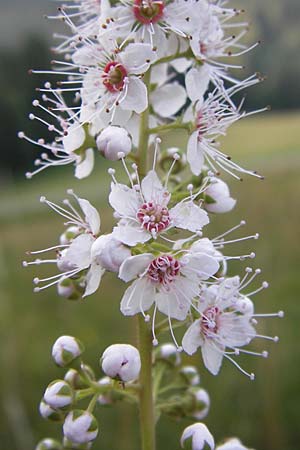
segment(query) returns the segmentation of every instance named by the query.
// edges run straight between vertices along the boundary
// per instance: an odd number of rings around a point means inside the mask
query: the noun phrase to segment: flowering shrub
[[[243,168],[220,149],[219,140],[237,120],[265,110],[247,112],[243,108],[243,101],[235,102],[236,95],[264,80],[258,73],[240,81],[235,74],[241,66],[231,61],[258,45],[247,47],[242,41],[248,26],[238,18],[244,12],[228,6],[226,0],[128,0],[112,4],[105,0],[68,0],[53,18],[64,20],[69,32],[56,47],[52,71],[31,70],[51,76],[59,75],[61,81],[47,80],[39,90],[42,98],[32,101],[39,114],[31,113],[29,117],[42,123],[54,135],[51,143],[42,138],[34,140],[21,131],[18,136],[40,147],[43,151],[35,162],[36,169],[26,174],[28,178],[51,166],[74,164],[76,178],[88,177],[93,169],[95,156],[117,162],[109,171],[111,183],[108,201],[113,211],[114,227],[108,232],[101,230],[100,214],[88,200],[78,197],[72,190],[68,191],[70,198],[57,205],[43,196],[40,200],[65,219],[65,229],[54,246],[28,253],[33,256],[48,253],[53,257],[24,260],[24,266],[54,264],[58,273],[45,279],[34,277],[35,293],[56,286],[58,295],[71,300],[78,300],[101,290],[101,280],[107,270],[126,283],[120,305],[121,315],[139,317],[139,348],[126,344],[113,344],[103,352],[100,362],[105,376],[99,379],[88,365],[82,361],[84,345],[72,336],[62,336],[53,345],[52,356],[58,366],[68,369],[64,378],[50,383],[40,404],[40,412],[44,418],[63,423],[64,439],[60,442],[47,438],[38,444],[37,449],[89,449],[99,433],[95,408],[125,401],[138,404],[141,418],[141,449],[155,450],[155,423],[162,413],[177,418],[204,419],[210,410],[210,396],[201,386],[197,368],[182,363],[180,353],[201,355],[205,367],[214,375],[219,374],[223,361],[228,360],[252,381],[256,376],[237,363],[240,354],[268,357],[268,351],[253,351],[247,347],[257,338],[278,342],[278,337],[260,335],[256,327],[261,317],[283,317],[283,312],[257,315],[252,297],[269,286],[266,281],[250,289],[261,271],[247,266],[244,275],[229,276],[226,271],[231,260],[251,260],[256,257],[252,250],[243,255],[227,255],[226,246],[244,240],[258,239],[258,234],[233,238],[229,236],[245,225],[244,221],[213,239],[206,237],[211,215],[230,212],[236,204],[225,181],[220,178],[224,172],[237,180],[246,175],[262,178],[257,172]],[[184,430],[180,443],[184,449],[246,449],[235,437],[215,447],[214,438],[203,423],[195,423]],[[187,136],[187,147],[162,150],[161,141],[164,134],[180,129]],[[128,181],[119,183],[115,168],[119,164],[125,172]],[[168,329],[171,343],[161,343],[161,334]],[[178,83],[178,74],[184,74],[184,85]],[[89,398],[86,410],[81,402]],[[176,333],[180,326],[184,333]]]

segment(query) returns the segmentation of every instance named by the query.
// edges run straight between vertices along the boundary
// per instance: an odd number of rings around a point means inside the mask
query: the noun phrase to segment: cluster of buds
[[[138,380],[141,364],[139,353],[137,349],[131,345],[121,344],[112,345],[105,350],[100,360],[100,364],[106,377],[97,380],[93,369],[82,362],[83,344],[77,339],[70,336],[61,336],[54,344],[52,350],[52,357],[57,366],[68,369],[63,379],[54,380],[47,386],[40,404],[40,414],[45,419],[63,424],[62,428],[64,437],[61,443],[51,439],[45,439],[38,444],[36,450],[53,449],[89,449],[98,434],[98,422],[94,414],[95,405],[104,405],[117,400],[132,400],[136,396],[137,388],[136,381]],[[83,410],[80,402],[90,398],[89,406]]]

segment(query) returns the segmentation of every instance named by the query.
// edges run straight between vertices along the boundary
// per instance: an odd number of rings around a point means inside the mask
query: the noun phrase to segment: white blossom
[[[190,448],[193,450],[204,450],[207,444],[211,450],[214,450],[215,446],[214,439],[206,426],[202,423],[195,423],[185,429],[182,435],[181,440],[181,445],[183,449]],[[192,444],[188,447],[189,443]]]
[[[240,291],[250,284],[260,271],[256,271],[249,279],[249,276],[252,272],[250,268],[242,281],[238,276],[225,279],[217,284],[204,288],[200,294],[197,308],[200,318],[193,322],[186,332],[183,338],[182,344],[184,351],[191,355],[195,353],[200,346],[201,350],[203,362],[206,367],[213,375],[217,375],[220,369],[224,357],[231,361],[239,370],[251,379],[254,379],[254,374],[250,374],[240,367],[238,363],[233,359],[231,355],[238,355],[243,353],[253,355],[267,357],[268,353],[264,350],[261,354],[240,348],[247,345],[255,338],[264,338],[278,342],[278,337],[273,338],[257,334],[254,326],[257,322],[258,314],[254,314],[254,309],[252,301],[250,300],[251,296],[268,287],[268,283],[264,282],[259,288],[246,294],[242,294]],[[279,313],[261,316],[269,316],[283,317],[281,310]]]
[[[223,181],[215,177],[210,180],[210,184],[208,186],[205,191],[205,195],[204,200],[205,198],[204,206],[207,211],[213,213],[225,213],[231,211],[234,207],[237,201],[231,197],[228,185]]]
[[[54,360],[57,365],[63,367],[68,365],[75,359],[81,355],[84,349],[83,344],[77,339],[71,336],[60,336],[55,342],[52,348],[52,356]]]
[[[116,378],[124,382],[135,381],[138,377],[140,372],[141,366],[141,361],[139,351],[134,347],[130,345],[126,344],[115,344],[108,347],[104,352],[101,358],[101,363],[102,369],[106,375],[112,378]]]
[[[68,439],[73,443],[78,444],[83,444],[92,441],[97,437],[98,433],[98,427],[97,422],[94,416],[90,412],[82,410],[73,410],[67,415],[63,426],[63,430],[64,436]]]
[[[240,440],[236,438],[231,438],[227,440],[222,444],[217,446],[216,449],[217,450],[249,450],[248,448],[244,446]]]

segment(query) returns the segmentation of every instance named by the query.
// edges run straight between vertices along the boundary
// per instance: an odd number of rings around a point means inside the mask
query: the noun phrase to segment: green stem
[[[176,123],[172,123],[164,125],[149,129],[149,134],[157,134],[163,132],[172,131],[170,130],[184,129],[188,131],[190,131],[191,127],[191,124],[189,123],[182,123],[174,122]]]
[[[174,59],[183,58],[188,58],[194,55],[192,53],[189,48],[189,50],[188,50],[184,52],[179,52],[175,54],[158,59],[153,65],[153,66],[164,63],[170,62],[176,60]]]
[[[140,388],[139,404],[140,416],[141,450],[155,450],[155,416],[152,379],[152,335],[147,323],[145,323],[143,316],[139,314],[138,321],[138,343],[141,359]],[[139,173],[141,177],[147,173],[148,150],[148,142],[149,134],[148,130],[149,118],[149,107],[141,114],[140,125],[138,153],[139,163]],[[150,78],[151,73],[150,68],[143,78],[149,94]]]

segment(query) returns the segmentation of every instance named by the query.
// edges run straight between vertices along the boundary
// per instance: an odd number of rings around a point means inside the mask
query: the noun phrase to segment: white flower
[[[260,337],[276,341],[278,341],[277,337],[273,338],[266,336],[261,336],[257,334],[253,325],[258,321],[255,319],[261,316],[253,313],[253,304],[250,297],[268,286],[266,282],[262,283],[261,287],[248,294],[241,294],[241,289],[248,285],[260,271],[256,271],[254,275],[248,280],[248,276],[252,271],[248,270],[242,282],[238,277],[227,278],[219,283],[203,289],[200,295],[197,309],[201,317],[193,323],[186,332],[183,338],[182,344],[184,351],[191,355],[195,353],[200,346],[203,360],[205,366],[213,375],[217,375],[219,371],[224,357],[228,359],[243,373],[251,379],[254,379],[254,374],[250,374],[243,370],[230,354],[237,356],[242,353],[259,356],[268,357],[268,352],[257,353],[240,348],[247,345],[256,337]],[[262,316],[272,316],[283,317],[283,312],[273,314],[263,314]]]
[[[244,446],[240,440],[236,438],[231,438],[222,444],[217,446],[216,449],[217,450],[249,450],[248,448]]]
[[[114,401],[110,392],[109,392],[99,395],[98,400],[97,400],[99,404],[103,406],[112,404],[113,402]],[[108,386],[112,387],[113,385],[113,380],[109,377],[102,377],[98,382],[99,385],[102,386]]]
[[[52,356],[55,362],[59,366],[64,367],[70,364],[71,362],[82,354],[84,350],[83,344],[77,339],[73,337],[69,336],[60,336],[55,342],[52,348]]]
[[[93,64],[88,69],[79,67],[79,72],[87,72],[82,75],[83,83],[83,87],[81,91],[82,103],[82,108],[81,120],[89,122],[102,113],[107,115],[111,112],[113,116],[109,116],[111,120],[119,108],[123,111],[141,113],[147,108],[148,104],[147,89],[140,76],[147,71],[156,58],[156,54],[150,45],[141,43],[137,44],[131,43],[122,51],[115,51],[115,48],[99,50],[99,46],[95,47]],[[96,108],[90,112],[90,118],[84,109]]]
[[[166,187],[163,186],[155,171],[151,170],[142,181],[140,185],[133,186],[130,188],[123,184],[118,183],[114,181],[111,186],[111,192],[108,200],[120,219],[118,226],[114,228],[113,233],[116,239],[128,245],[133,246],[140,242],[143,243],[174,227],[196,232],[202,229],[209,221],[207,213],[193,202],[193,198],[189,197],[176,204],[173,208],[168,209],[168,204],[171,198],[171,196]]]
[[[204,450],[207,444],[211,450],[214,450],[215,446],[214,439],[206,426],[202,423],[195,423],[185,429],[182,435],[181,440],[181,445],[183,449],[191,448],[191,450]]]
[[[210,181],[209,186],[205,189],[204,205],[205,209],[209,212],[216,213],[225,213],[231,211],[234,207],[237,201],[231,197],[228,185],[223,181],[217,178],[213,177]]]
[[[131,252],[129,248],[124,245],[119,241],[115,238],[113,234],[109,234],[107,235],[102,235],[93,243],[91,251],[93,260],[106,270],[113,272],[118,272],[121,265],[125,259],[131,256]]]
[[[63,408],[68,407],[73,404],[73,395],[74,397],[73,391],[70,385],[66,381],[62,380],[55,380],[48,386],[44,394],[43,400],[53,409],[59,409]]]
[[[94,153],[93,148],[95,144],[94,138],[90,135],[90,131],[80,123],[76,116],[70,117],[68,113],[69,109],[66,104],[60,89],[54,95],[54,91],[50,83],[45,83],[45,89],[42,90],[48,93],[43,95],[44,105],[38,100],[33,101],[33,106],[41,110],[43,115],[48,112],[51,122],[43,118],[31,113],[28,117],[32,120],[36,120],[46,126],[48,131],[55,132],[57,135],[53,142],[48,143],[42,138],[34,140],[26,136],[25,132],[19,132],[17,137],[24,139],[40,148],[44,151],[34,163],[37,168],[34,171],[26,173],[27,179],[49,167],[60,166],[71,164],[75,164],[75,177],[81,179],[89,176],[93,169],[94,165]],[[55,110],[53,113],[53,102],[55,106]],[[60,112],[56,114],[56,109]]]
[[[134,2],[125,2],[107,11],[106,15],[102,15],[103,23],[100,33],[100,41],[103,36],[111,35],[115,38],[118,36],[127,39],[133,36],[136,42],[148,42],[158,50],[160,57],[168,50],[168,43],[167,34],[171,32],[183,37],[187,38],[194,33],[197,27],[201,27],[203,21],[206,21],[206,17],[209,7],[209,3],[205,0],[195,1],[191,0],[184,2],[179,0],[175,0],[168,2],[164,0],[148,0],[146,1],[138,0]]]
[[[130,345],[126,344],[115,344],[108,347],[104,352],[101,358],[101,363],[102,369],[106,375],[112,378],[116,378],[124,382],[134,381],[138,378],[140,371],[141,367],[141,363],[140,356],[138,350],[134,347]]]
[[[50,282],[42,286],[37,286],[33,291],[38,292],[51,286],[57,284],[63,286],[65,280],[73,277],[79,274],[83,275],[83,280],[80,282],[85,286],[84,297],[93,293],[98,289],[102,276],[105,270],[93,256],[92,247],[95,242],[100,231],[100,217],[96,209],[86,200],[78,197],[70,190],[67,192],[74,197],[82,211],[78,212],[68,199],[64,200],[64,207],[49,201],[44,197],[41,198],[41,202],[45,203],[52,209],[68,220],[67,225],[74,225],[80,229],[80,234],[78,235],[68,243],[59,245],[43,250],[29,253],[31,254],[37,254],[55,250],[56,254],[55,259],[46,260],[38,259],[32,262],[24,262],[23,266],[33,265],[37,265],[45,263],[54,263],[62,273],[43,279],[35,278],[34,283],[38,285],[43,282]],[[61,294],[68,295],[68,291],[63,290]]]
[[[197,69],[192,69],[186,76],[186,83],[187,91],[189,96],[195,104],[188,109],[185,114],[185,121],[193,121],[195,125],[195,129],[189,138],[187,149],[187,159],[194,174],[198,176],[207,164],[214,173],[218,173],[216,167],[220,168],[234,177],[240,179],[236,172],[253,175],[262,178],[255,172],[244,169],[232,161],[230,157],[219,150],[218,140],[220,136],[224,136],[231,125],[242,118],[255,112],[247,113],[241,110],[242,104],[238,107],[233,104],[231,97],[241,90],[258,82],[256,76],[251,77],[226,90],[226,99],[221,93],[216,90],[208,95],[206,99],[202,98],[206,87],[200,87],[203,82],[204,67]],[[204,77],[205,81],[207,85],[208,77]]]
[[[198,296],[200,292],[200,283],[214,275],[218,271],[219,265],[216,259],[202,253],[190,253],[186,252],[183,256],[176,257],[171,254],[162,254],[156,257],[149,253],[130,257],[124,261],[120,268],[119,277],[126,282],[136,279],[128,289],[124,293],[121,303],[121,312],[128,317],[139,313],[143,314],[147,321],[150,317],[145,315],[145,311],[149,310],[154,303],[155,305],[152,328],[153,334],[153,343],[157,345],[157,341],[154,331],[154,324],[157,309],[169,319],[170,328],[176,347],[177,344],[172,331],[171,322],[171,317],[180,320],[185,320],[190,310],[194,298]]]
[[[68,439],[73,443],[78,444],[83,444],[92,441],[97,437],[98,433],[98,426],[97,422],[95,418],[90,412],[83,410],[73,410],[68,414],[66,418],[63,426],[63,430],[64,436]]]
[[[130,137],[125,129],[120,127],[114,126],[109,126],[103,130],[97,138],[96,142],[98,149],[105,158],[109,160],[114,161],[120,159],[120,153],[124,157],[130,153],[132,148],[132,142]]]

